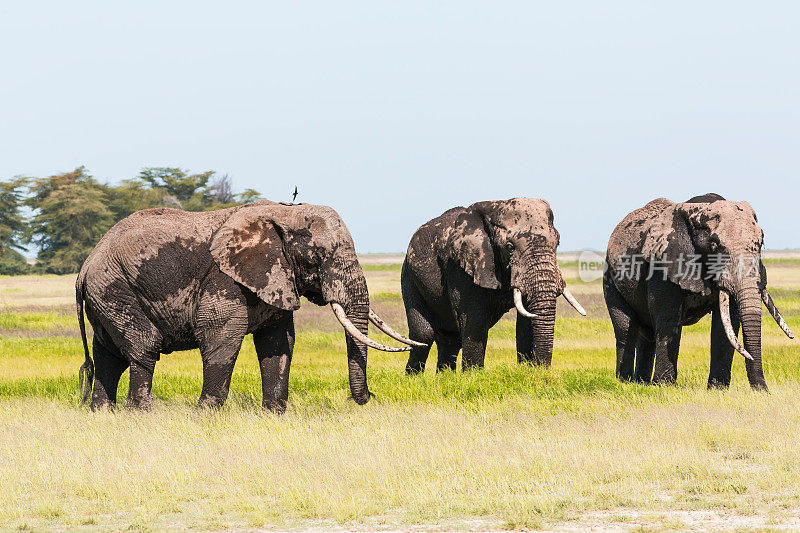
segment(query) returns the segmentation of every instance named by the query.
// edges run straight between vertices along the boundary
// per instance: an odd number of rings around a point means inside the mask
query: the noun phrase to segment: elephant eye
[[[513,251],[514,247],[513,243],[509,241],[510,242],[506,242],[505,247],[505,249],[509,252]]]

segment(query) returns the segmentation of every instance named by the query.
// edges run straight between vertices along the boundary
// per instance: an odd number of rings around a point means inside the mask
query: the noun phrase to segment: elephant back
[[[665,198],[658,198],[638,209],[631,212],[616,226],[610,238],[607,251],[607,256],[611,265],[617,264],[621,257],[642,254],[645,241],[651,229],[666,212],[674,208],[675,203]]]
[[[447,248],[458,216],[467,210],[463,207],[456,207],[427,222],[418,228],[411,238],[406,255],[406,262],[414,270],[419,270],[427,265],[431,266],[435,265],[441,260],[445,260],[449,254]]]

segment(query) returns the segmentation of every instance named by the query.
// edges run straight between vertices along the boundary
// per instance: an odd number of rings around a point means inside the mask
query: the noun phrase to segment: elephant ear
[[[694,274],[689,264],[691,261],[700,262],[689,232],[687,214],[678,204],[670,208],[666,209],[654,222],[645,238],[642,249],[644,260],[650,264],[654,278],[662,276],[677,284],[683,289],[702,294],[711,294],[711,289],[704,280],[702,272]]]
[[[494,247],[486,228],[483,214],[477,209],[471,207],[457,217],[452,231],[448,248],[452,256],[479,286],[490,289],[498,289],[502,286],[496,270]]]
[[[211,243],[210,251],[221,271],[252,291],[265,303],[284,310],[297,310],[300,306],[292,265],[285,252],[284,245],[283,232],[279,225],[260,208],[251,207],[235,212],[217,232]]]

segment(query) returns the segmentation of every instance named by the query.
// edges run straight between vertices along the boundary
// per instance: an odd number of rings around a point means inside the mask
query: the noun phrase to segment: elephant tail
[[[85,284],[85,274],[81,270],[76,281],[76,306],[81,336],[84,350],[85,360],[79,370],[79,390],[82,391],[81,404],[85,404],[92,392],[94,377],[94,365],[89,351],[86,333],[84,314]]]

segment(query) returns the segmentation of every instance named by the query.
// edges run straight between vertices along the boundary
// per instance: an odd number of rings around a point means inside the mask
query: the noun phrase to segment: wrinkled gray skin
[[[761,353],[761,290],[767,286],[766,271],[760,260],[763,233],[757,222],[756,214],[748,202],[727,201],[717,194],[709,193],[680,204],[660,198],[629,214],[614,230],[609,242],[604,287],[604,295],[615,331],[617,360],[616,372],[619,379],[645,382],[670,383],[676,381],[678,355],[682,326],[693,324],[708,313],[712,313],[711,360],[708,388],[728,388],[734,349],[726,336],[720,315],[719,290],[730,293],[730,315],[734,332],[743,327],[744,347],[754,360],[745,362],[750,387],[766,390]],[[727,254],[730,258],[722,267],[719,282],[712,279],[691,280],[680,271],[679,255],[699,254],[705,278],[716,254]],[[621,256],[643,253],[647,261],[634,279],[620,280],[620,270],[626,270]],[[653,273],[651,281],[646,279],[653,266],[647,259],[652,256],[659,257],[667,258]],[[736,266],[743,260],[743,269]]]
[[[94,410],[115,404],[120,375],[130,366],[129,406],[147,408],[152,404],[152,382],[155,365],[162,353],[199,348],[203,362],[203,384],[199,405],[220,407],[226,399],[234,366],[244,335],[252,333],[262,375],[263,406],[276,411],[285,410],[288,394],[288,378],[294,343],[293,312],[300,307],[300,295],[319,305],[338,302],[358,329],[366,335],[369,305],[367,287],[348,229],[335,211],[325,206],[279,204],[266,202],[202,213],[160,208],[136,212],[111,228],[84,263],[76,282],[79,320],[83,332],[83,303],[94,332],[93,344],[95,377],[91,406]],[[346,335],[351,397],[361,405],[371,397],[366,382],[367,347]],[[92,362],[87,349],[82,373],[88,373],[85,396],[91,391]]]
[[[412,237],[402,269],[401,286],[411,338],[429,345],[436,340],[438,355],[437,370],[455,369],[458,352],[463,349],[462,368],[483,367],[488,331],[513,306],[512,287],[520,288],[526,309],[540,317],[533,319],[518,315],[516,328],[518,361],[549,365],[552,356],[556,300],[566,286],[556,262],[556,249],[560,237],[553,224],[553,214],[546,200],[518,198],[505,201],[489,201],[452,209],[420,227]],[[409,374],[424,371],[430,346],[412,349],[406,369]]]

